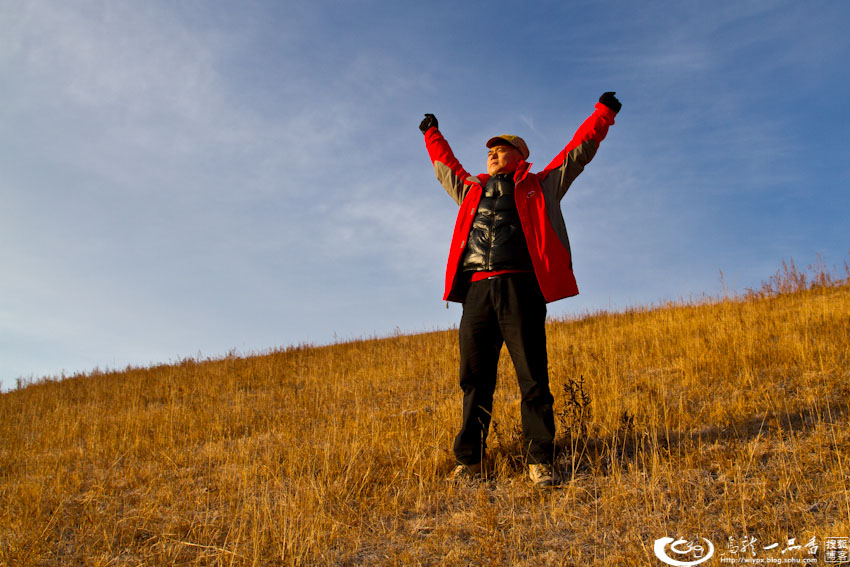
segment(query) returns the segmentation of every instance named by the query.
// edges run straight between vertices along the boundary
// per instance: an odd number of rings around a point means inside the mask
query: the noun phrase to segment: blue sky
[[[0,348],[0,381],[8,389],[16,380],[171,362],[187,357],[262,352],[275,347],[450,328],[460,319],[460,308],[441,301],[445,261],[457,207],[436,181],[417,127],[425,111],[437,114],[441,129],[468,170],[484,171],[485,139],[502,132],[522,135],[531,149],[530,160],[541,168],[565,145],[603,91],[615,90],[624,106],[597,155],[563,200],[581,295],[549,305],[549,315],[559,316],[719,293],[724,285],[739,291],[768,279],[786,258],[805,266],[821,254],[827,263],[842,266],[849,252],[850,78],[850,2],[419,2],[88,2],[0,0]]]

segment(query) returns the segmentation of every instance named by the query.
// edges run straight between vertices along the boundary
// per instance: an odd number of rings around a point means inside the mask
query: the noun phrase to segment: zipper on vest
[[[492,215],[489,222],[488,239],[489,243],[485,260],[485,266],[484,271],[492,271],[492,254],[495,243],[495,225],[497,213],[496,204],[498,200],[498,196],[494,196],[493,198],[492,211]]]

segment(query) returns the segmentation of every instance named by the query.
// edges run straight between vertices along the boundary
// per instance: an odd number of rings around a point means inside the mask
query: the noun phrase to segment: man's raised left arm
[[[584,121],[568,144],[550,163],[539,175],[545,192],[559,200],[565,195],[571,184],[589,162],[593,159],[600,144],[607,134],[609,127],[614,124],[616,115],[623,106],[613,92],[606,92],[600,98],[595,107],[593,114]]]

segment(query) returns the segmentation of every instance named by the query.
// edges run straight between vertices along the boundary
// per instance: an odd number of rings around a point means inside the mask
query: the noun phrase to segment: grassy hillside
[[[491,442],[491,480],[472,486],[453,486],[442,480],[453,464],[450,448],[460,414],[455,331],[277,351],[247,358],[233,357],[47,381],[0,395],[0,565],[608,565],[662,565],[651,548],[658,537],[708,538],[717,548],[711,566],[726,558],[745,557],[742,540],[761,558],[812,557],[825,566],[825,538],[850,535],[850,285],[825,278],[808,283],[787,270],[745,298],[680,303],[550,323],[550,366],[566,482],[557,490],[541,491],[528,485],[521,460],[518,391],[507,353],[503,351]],[[807,547],[780,555],[789,539],[821,546],[814,556]]]

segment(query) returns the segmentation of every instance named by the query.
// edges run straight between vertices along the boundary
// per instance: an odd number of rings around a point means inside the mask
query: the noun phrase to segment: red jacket
[[[571,253],[560,202],[573,181],[593,158],[610,125],[614,124],[615,113],[603,104],[597,102],[594,112],[580,127],[573,138],[545,169],[535,174],[529,172],[531,162],[522,161],[515,174],[515,198],[517,209],[538,282],[546,301],[550,302],[578,294],[578,290],[572,268]],[[448,143],[436,127],[432,127],[425,134],[426,146],[439,181],[460,207],[454,230],[447,266],[444,300],[460,302],[464,300],[464,286],[460,285],[462,276],[458,269],[466,246],[466,241],[482,195],[482,189],[489,177],[488,173],[473,176],[464,169],[455,157]]]

